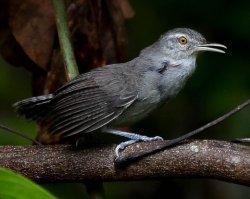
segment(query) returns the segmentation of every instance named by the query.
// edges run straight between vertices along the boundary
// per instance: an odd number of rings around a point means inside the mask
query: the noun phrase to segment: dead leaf
[[[134,17],[135,13],[132,7],[129,2],[129,0],[117,0],[117,2],[119,5],[121,9],[123,15],[125,19],[129,19],[133,17]]]
[[[49,0],[44,1],[42,0],[21,0],[23,1],[9,0],[10,15],[9,22],[13,35],[24,51],[28,55],[30,59],[40,67],[46,69],[51,56],[52,48],[54,43],[55,31],[55,24],[53,11]]]

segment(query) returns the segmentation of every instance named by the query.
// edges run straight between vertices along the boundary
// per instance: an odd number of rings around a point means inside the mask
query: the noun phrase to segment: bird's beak
[[[199,45],[195,48],[195,52],[208,51],[216,52],[221,53],[226,53],[224,52],[226,51],[222,50],[223,49],[227,49],[228,48],[224,45],[216,43],[210,43],[206,44]],[[221,50],[220,48],[221,48],[222,48]]]

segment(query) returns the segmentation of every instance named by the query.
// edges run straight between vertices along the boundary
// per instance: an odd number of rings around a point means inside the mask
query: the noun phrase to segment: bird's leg
[[[118,130],[114,129],[106,128],[101,131],[103,132],[112,134],[117,135],[128,138],[132,140],[141,141],[151,141],[158,140],[162,140],[164,139],[159,136],[151,137],[150,137],[134,133]]]
[[[120,151],[124,149],[128,146],[136,142],[140,141],[149,142],[147,141],[163,140],[163,138],[159,136],[151,137],[146,136],[134,133],[128,132],[123,131],[114,129],[106,128],[105,128],[101,131],[103,132],[112,134],[117,135],[124,137],[131,139],[130,140],[123,142],[118,145],[115,150],[116,155],[117,159],[120,155],[119,154]]]

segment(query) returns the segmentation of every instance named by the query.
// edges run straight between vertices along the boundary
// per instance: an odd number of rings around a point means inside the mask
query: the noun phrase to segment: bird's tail
[[[29,98],[21,101],[16,102],[13,106],[18,114],[23,116],[28,119],[34,120],[38,120],[46,115],[49,111],[51,99],[53,98],[53,95],[51,94],[47,95],[46,95]]]

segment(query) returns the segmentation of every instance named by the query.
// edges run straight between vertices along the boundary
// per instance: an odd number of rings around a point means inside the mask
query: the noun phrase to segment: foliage
[[[44,189],[25,177],[4,168],[0,168],[0,198],[3,199],[32,199],[57,199]]]

